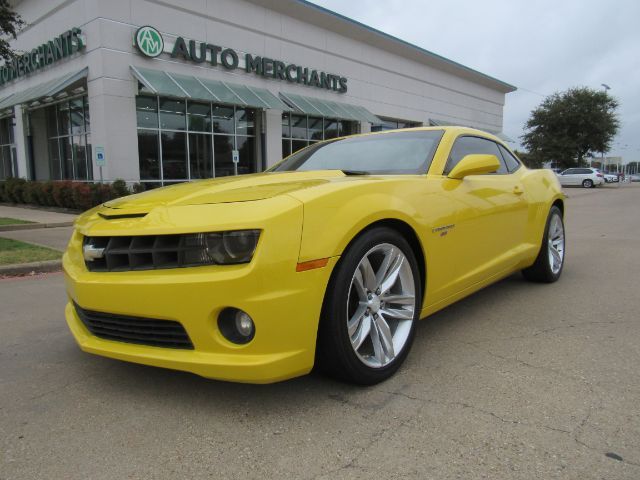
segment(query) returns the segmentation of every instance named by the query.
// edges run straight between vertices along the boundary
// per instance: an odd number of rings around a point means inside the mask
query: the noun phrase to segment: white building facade
[[[467,125],[498,134],[502,131],[504,99],[515,87],[302,0],[24,0],[10,2],[27,24],[12,44],[23,56],[0,68],[0,179],[14,175],[35,180],[64,179],[87,181],[123,179],[155,186],[194,179],[262,171],[290,153],[314,142],[347,134],[423,125]]]

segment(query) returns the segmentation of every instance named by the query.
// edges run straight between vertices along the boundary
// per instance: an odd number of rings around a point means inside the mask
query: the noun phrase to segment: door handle
[[[517,195],[520,195],[524,193],[524,191],[522,187],[518,185],[516,185],[513,189],[513,193]]]

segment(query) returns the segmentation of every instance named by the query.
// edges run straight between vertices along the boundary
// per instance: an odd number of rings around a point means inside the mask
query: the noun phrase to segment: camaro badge
[[[83,246],[83,254],[85,261],[93,261],[104,257],[104,248],[95,247],[95,246],[91,244],[87,244]]]
[[[432,228],[432,233],[439,233],[441,237],[447,235],[448,231],[454,228],[456,224],[451,224],[443,226]]]

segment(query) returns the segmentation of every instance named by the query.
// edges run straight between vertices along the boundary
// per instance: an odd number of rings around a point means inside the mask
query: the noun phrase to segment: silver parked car
[[[569,168],[558,174],[558,178],[562,186],[581,186],[585,188],[590,188],[602,185],[605,183],[604,175],[597,169],[593,168],[579,167],[581,168]]]

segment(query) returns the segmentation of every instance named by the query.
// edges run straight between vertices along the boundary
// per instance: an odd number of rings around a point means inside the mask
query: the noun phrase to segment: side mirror
[[[481,175],[496,172],[500,167],[500,163],[498,159],[495,155],[487,154],[471,154],[465,156],[452,170],[448,175],[449,178],[456,179],[461,179],[470,175]]]

